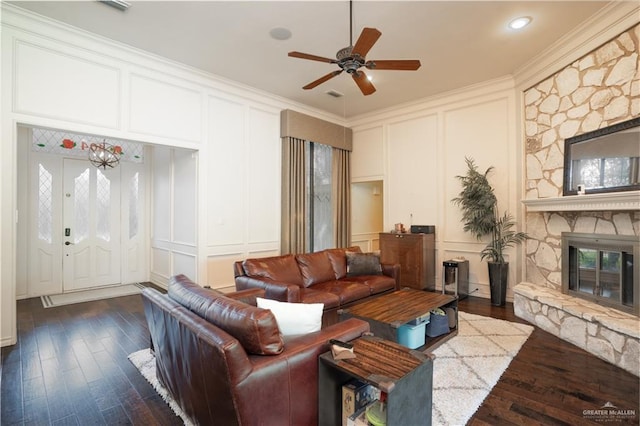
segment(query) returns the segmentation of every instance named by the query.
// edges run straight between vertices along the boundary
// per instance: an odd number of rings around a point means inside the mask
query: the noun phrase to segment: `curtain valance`
[[[352,151],[352,130],[349,128],[287,109],[281,112],[281,138],[290,137],[306,140],[331,146],[335,148]]]

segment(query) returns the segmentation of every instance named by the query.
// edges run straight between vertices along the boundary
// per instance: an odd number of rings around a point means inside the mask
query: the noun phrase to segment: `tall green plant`
[[[472,158],[464,157],[467,164],[467,173],[463,176],[455,176],[461,183],[462,189],[458,196],[452,199],[453,203],[461,207],[464,226],[464,231],[469,232],[479,240],[486,235],[491,235],[491,240],[481,252],[481,259],[489,258],[490,262],[505,263],[504,251],[508,248],[521,243],[529,237],[523,232],[515,232],[512,228],[516,225],[512,215],[506,212],[500,215],[498,210],[497,201],[494,191],[488,180],[488,176],[494,167],[490,167],[483,173],[479,172],[477,166]]]

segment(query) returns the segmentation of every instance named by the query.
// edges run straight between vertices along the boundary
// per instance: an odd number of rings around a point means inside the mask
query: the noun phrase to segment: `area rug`
[[[98,300],[124,296],[139,294],[145,286],[138,283],[122,285],[79,291],[53,295],[41,296],[41,300],[44,308],[48,308],[72,304]]]
[[[459,311],[459,322],[458,335],[437,348],[433,353],[436,357],[434,363],[432,425],[465,425],[477,410],[532,332],[532,326],[467,313]]]
[[[432,425],[465,425],[485,399],[533,330],[532,326],[461,312],[459,312],[459,334],[436,349],[433,353],[436,357],[434,364]],[[192,424],[156,378],[155,359],[148,348],[129,355],[129,359],[172,409],[183,420],[185,425]]]

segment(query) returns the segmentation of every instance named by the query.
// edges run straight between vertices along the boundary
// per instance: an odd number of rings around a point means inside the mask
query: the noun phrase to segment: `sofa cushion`
[[[302,277],[304,286],[308,287],[317,283],[333,280],[335,279],[335,273],[326,251],[324,251],[312,253],[298,254],[295,257],[299,267]]]
[[[345,277],[347,272],[346,252],[360,253],[361,251],[360,246],[355,246],[347,248],[339,248],[329,249],[325,250],[334,270],[335,274],[335,279],[341,279]]]
[[[300,288],[300,302],[305,303],[322,303],[325,310],[333,308],[336,308],[340,306],[340,298],[335,294],[324,291],[320,291],[313,288]]]
[[[347,277],[363,275],[382,275],[382,268],[380,262],[380,255],[376,253],[358,253],[346,252],[347,268]]]
[[[324,305],[320,303],[306,304],[308,303],[294,303],[282,302],[268,299],[258,298],[256,299],[258,307],[270,310],[276,318],[281,334],[285,337],[292,337],[307,334],[321,330],[323,309]]]
[[[271,311],[246,304],[240,301],[231,299],[216,291],[204,288],[194,283],[182,274],[169,279],[168,296],[191,311],[235,337],[248,353],[260,355],[275,355],[281,353],[285,347],[276,319]]]
[[[344,279],[340,280],[329,281],[314,285],[313,289],[328,292],[334,294],[339,297],[341,306],[342,305],[370,296],[370,288],[366,285],[360,283],[347,281]]]
[[[294,255],[283,255],[273,257],[248,259],[243,262],[243,267],[246,274],[251,277],[258,277],[272,279],[270,280],[291,284],[302,285],[302,277]]]
[[[384,275],[362,275],[360,276],[348,277],[349,281],[360,283],[369,286],[371,294],[377,294],[388,290],[395,289],[395,279],[391,277]]]

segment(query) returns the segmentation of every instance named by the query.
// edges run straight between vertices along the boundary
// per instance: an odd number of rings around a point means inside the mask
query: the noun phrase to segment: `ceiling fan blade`
[[[357,54],[364,58],[369,51],[377,41],[381,35],[380,31],[374,28],[367,28],[365,27],[362,31],[352,50],[352,54]]]
[[[369,95],[375,92],[376,90],[372,83],[369,80],[364,72],[360,71],[355,71],[357,72],[352,73],[352,77],[364,95]]]
[[[308,90],[314,88],[319,85],[338,75],[342,73],[343,70],[336,70],[310,83],[303,87],[303,89]]]
[[[338,61],[336,61],[332,59],[318,56],[304,53],[295,51],[293,51],[288,53],[288,56],[298,58],[312,60],[329,63],[334,63]]]
[[[416,70],[420,68],[421,64],[419,60],[371,60],[367,61],[365,65],[367,69],[384,70]]]

